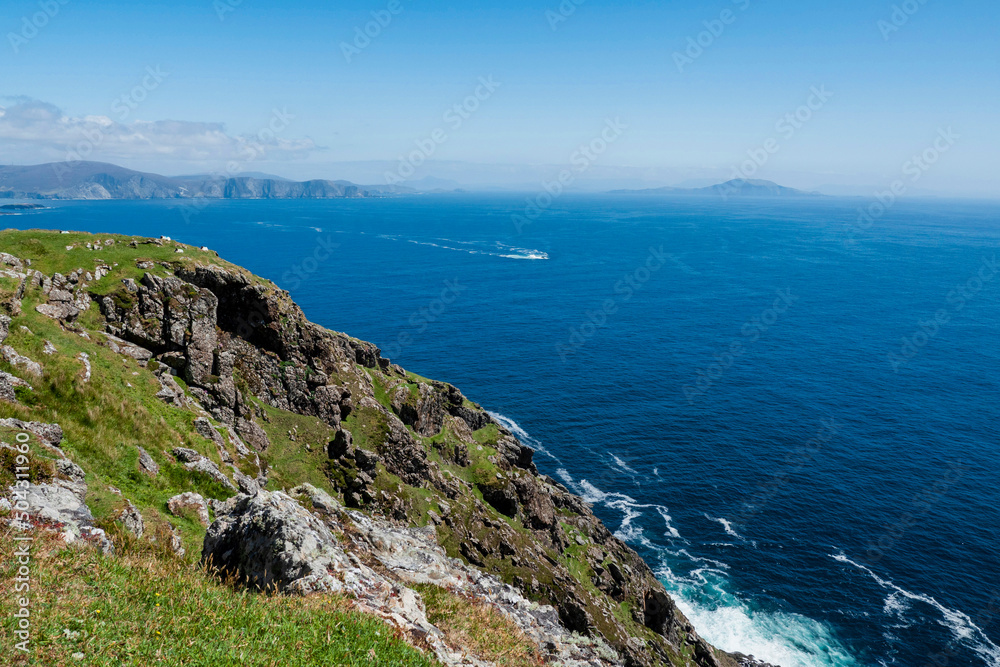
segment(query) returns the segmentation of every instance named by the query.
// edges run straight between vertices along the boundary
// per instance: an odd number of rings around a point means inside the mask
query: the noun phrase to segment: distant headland
[[[417,193],[415,189],[395,185],[363,186],[346,181],[314,180],[298,182],[264,174],[251,173],[168,177],[157,174],[136,171],[108,163],[77,161],[51,163],[29,166],[0,166],[0,198],[17,199],[77,199],[96,200],[119,199],[174,199],[197,198],[224,199],[330,199],[380,197]]]
[[[820,193],[800,190],[779,185],[771,181],[756,179],[735,179],[707,187],[695,188],[664,187],[648,189],[632,190],[614,190],[610,194],[678,195],[705,196],[751,198],[778,197],[822,197]]]

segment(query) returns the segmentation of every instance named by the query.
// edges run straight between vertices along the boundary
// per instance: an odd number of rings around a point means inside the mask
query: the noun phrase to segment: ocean
[[[610,527],[644,556],[702,635],[722,649],[743,651],[784,667],[1000,665],[1000,446],[1000,204],[935,200],[899,202],[885,210],[864,199],[721,200],[692,198],[563,195],[545,209],[527,210],[526,196],[465,194],[365,200],[295,201],[216,201],[200,207],[164,201],[53,202],[51,210],[2,217],[2,225],[164,236],[211,249],[288,289],[312,321],[381,345],[385,355],[418,374],[454,383],[536,449],[538,467],[587,499]]]

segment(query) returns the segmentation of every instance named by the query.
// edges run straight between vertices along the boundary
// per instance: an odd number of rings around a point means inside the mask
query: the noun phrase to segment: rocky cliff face
[[[182,199],[197,198],[220,199],[323,199],[380,196],[406,190],[391,186],[359,186],[348,182],[318,179],[300,182],[250,176],[229,175],[190,177],[171,177],[134,171],[113,165],[89,162],[65,162],[25,167],[0,166],[0,197],[42,199]]]
[[[207,501],[215,516],[204,541],[203,558],[251,586],[301,592],[348,589],[383,601],[370,604],[408,630],[434,634],[416,611],[387,606],[392,590],[417,578],[413,558],[392,560],[401,548],[473,594],[509,590],[506,607],[528,635],[541,638],[555,664],[694,665],[713,667],[737,665],[736,658],[718,651],[701,639],[639,556],[611,534],[581,499],[534,467],[532,451],[452,385],[417,377],[382,357],[377,346],[311,324],[285,291],[207,253],[161,240],[108,237],[93,248],[130,260],[110,265],[96,259],[69,274],[46,275],[31,269],[26,256],[10,267],[37,296],[35,310],[69,330],[87,333],[83,324],[103,328],[99,343],[155,372],[162,388],[157,397],[177,408],[201,413],[196,430],[218,450],[218,459],[179,447],[169,455],[186,469],[203,473],[234,490],[228,502]],[[282,495],[276,479],[289,480],[279,456],[304,447],[329,492],[306,485]],[[275,434],[275,415],[288,413],[313,418],[325,428],[323,442],[299,443],[294,432]],[[145,249],[166,247],[185,255],[175,261],[144,260]],[[159,466],[143,449],[138,465],[143,474],[155,476]],[[431,636],[428,643],[442,661],[448,651]],[[203,511],[197,498],[177,499],[178,505]],[[573,633],[590,638],[572,648]]]

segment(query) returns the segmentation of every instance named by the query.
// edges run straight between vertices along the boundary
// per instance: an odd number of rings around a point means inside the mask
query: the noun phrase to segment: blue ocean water
[[[213,202],[199,211],[168,202],[65,202],[41,213],[4,217],[5,225],[169,236],[214,250],[287,288],[313,321],[376,343],[409,370],[454,383],[539,449],[538,466],[594,503],[596,512],[647,559],[702,634],[723,649],[747,652],[785,667],[870,665],[1000,665],[1000,489],[1000,275],[995,264],[1000,238],[1000,205],[953,201],[899,203],[869,225],[856,226],[861,199],[743,201],[567,195],[534,220],[511,221],[526,206],[523,196],[463,195],[374,200]]]

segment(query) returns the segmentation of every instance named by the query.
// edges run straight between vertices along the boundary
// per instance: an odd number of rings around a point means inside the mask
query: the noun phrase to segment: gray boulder
[[[27,488],[20,487],[11,489],[11,503],[16,510],[27,514],[35,522],[46,528],[60,532],[64,541],[69,544],[81,541],[92,543],[106,553],[111,553],[113,548],[104,531],[93,526],[94,518],[83,499],[86,492],[86,485],[78,482],[63,480],[57,480],[50,484],[30,484]]]
[[[207,527],[210,521],[207,502],[200,494],[188,492],[174,496],[167,501],[167,507],[170,512],[176,516],[182,516],[187,511],[194,511],[197,517],[202,524]]]
[[[14,385],[10,382],[8,374],[0,373],[0,401],[4,401],[10,403],[16,403],[16,397]]]
[[[107,333],[105,334],[107,346],[115,353],[130,357],[140,362],[140,364],[145,364],[152,358],[153,354],[151,351]]]
[[[136,506],[129,501],[126,501],[126,507],[118,515],[117,520],[131,533],[137,538],[141,538],[144,533],[144,521],[140,512]]]
[[[0,353],[7,362],[16,368],[20,369],[29,374],[38,377],[42,375],[42,368],[40,364],[27,357],[20,354],[11,346],[6,345],[0,348]]]
[[[315,592],[340,592],[344,588],[342,582],[330,573],[351,566],[345,554],[337,546],[337,539],[325,524],[287,495],[262,491],[255,496],[239,495],[217,507],[217,519],[209,528],[204,542],[202,561],[235,576],[243,583],[254,588],[304,594]]]
[[[159,466],[146,450],[141,447],[138,447],[139,453],[139,466],[141,470],[154,477],[158,475],[160,470]]]
[[[214,462],[203,456],[194,450],[186,448],[175,448],[172,452],[175,457],[180,461],[184,463],[184,467],[191,471],[204,473],[227,488],[235,491],[237,488],[233,483],[219,468]]]
[[[0,426],[30,432],[36,435],[45,445],[56,446],[63,440],[63,432],[61,428],[58,424],[47,424],[39,422],[26,422],[12,418],[0,419]]]

